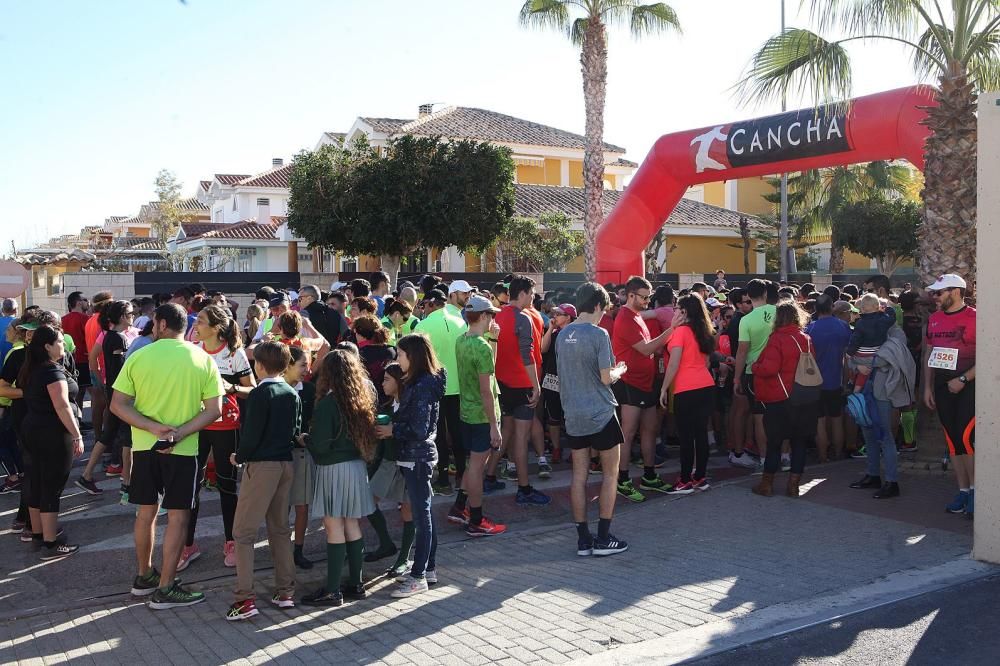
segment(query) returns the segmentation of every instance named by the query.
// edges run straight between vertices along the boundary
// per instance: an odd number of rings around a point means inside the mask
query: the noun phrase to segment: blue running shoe
[[[970,502],[970,493],[966,491],[959,491],[951,503],[946,506],[946,511],[950,513],[960,514],[965,512]]]
[[[551,498],[538,490],[532,489],[528,492],[517,491],[516,502],[518,505],[537,506],[544,506],[550,504]]]
[[[967,503],[965,508],[965,512],[968,518],[972,519],[974,515],[974,488],[969,490]]]
[[[506,488],[506,483],[502,481],[492,481],[488,480],[484,480],[483,487],[483,494],[488,495]]]

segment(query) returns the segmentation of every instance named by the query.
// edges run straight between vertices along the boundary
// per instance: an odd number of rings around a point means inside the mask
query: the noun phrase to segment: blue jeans
[[[400,467],[406,483],[406,489],[411,508],[415,529],[414,558],[410,576],[423,580],[426,571],[436,569],[436,559],[437,537],[432,512],[432,496],[431,479],[434,468],[428,463],[418,461],[413,468]]]
[[[885,482],[898,482],[897,451],[892,432],[891,421],[892,407],[890,402],[886,400],[876,400],[882,434],[881,440],[878,436],[877,428],[862,428],[866,447],[867,459],[867,475],[875,477],[882,477]],[[880,462],[886,472],[881,475]]]

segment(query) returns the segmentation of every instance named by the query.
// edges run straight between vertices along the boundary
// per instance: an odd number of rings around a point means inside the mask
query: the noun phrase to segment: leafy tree
[[[913,202],[901,199],[874,198],[870,200],[849,204],[836,213],[835,224],[840,231],[842,241],[845,247],[864,256],[876,259],[880,274],[891,275],[902,262],[915,256],[918,250],[918,239],[921,223],[920,206]]]
[[[595,276],[596,252],[595,243],[597,231],[603,220],[604,132],[604,112],[606,96],[608,49],[607,44],[607,28],[627,23],[634,38],[670,30],[681,31],[676,12],[665,3],[643,4],[636,0],[526,0],[519,13],[522,25],[554,29],[564,32],[575,46],[580,46],[585,108],[585,129],[584,182],[586,205],[584,218],[586,274],[590,280]],[[572,19],[573,9],[580,9],[582,16]]]
[[[515,272],[519,271],[541,273],[563,271],[567,263],[582,253],[584,242],[582,234],[572,230],[572,222],[562,213],[542,214],[538,219],[517,217],[512,220],[498,239],[495,248],[497,272]]]
[[[400,137],[392,141],[384,155],[361,140],[348,147],[324,146],[314,152],[304,151],[295,158],[290,178],[289,227],[315,247],[334,248],[348,255],[381,255],[383,269],[392,274],[398,272],[400,258],[420,248],[456,246],[460,251],[481,253],[490,247],[511,220],[514,198],[514,166],[509,149],[484,142],[465,141],[443,142],[436,138]]]
[[[158,204],[151,220],[151,226],[157,237],[165,239],[173,235],[181,223],[189,220],[193,217],[181,209],[179,205],[182,199],[181,194],[183,186],[174,173],[166,169],[161,169],[154,180],[154,190],[158,200]]]
[[[820,32],[837,31],[847,36],[829,40],[813,31],[793,27],[769,39],[755,55],[741,87],[750,98],[777,100],[792,90],[808,94],[814,102],[851,97],[852,65],[845,44],[856,41],[887,40],[907,45],[917,75],[923,79],[937,79],[934,93],[938,106],[928,111],[927,126],[934,132],[926,143],[923,199],[926,206],[918,259],[918,272],[925,281],[941,273],[958,273],[975,281],[977,191],[977,130],[976,107],[977,91],[1000,89],[1000,2],[994,0],[875,0],[803,0],[811,5],[811,16]]]

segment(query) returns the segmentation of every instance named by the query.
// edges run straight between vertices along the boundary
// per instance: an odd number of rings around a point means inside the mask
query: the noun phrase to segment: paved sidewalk
[[[444,542],[438,555],[440,584],[428,594],[404,600],[391,600],[386,581],[375,584],[369,599],[326,611],[280,611],[261,603],[261,616],[245,623],[226,623],[222,616],[231,599],[228,588],[207,586],[209,601],[193,608],[158,613],[120,597],[106,603],[12,620],[0,626],[0,663],[137,663],[296,663],[323,660],[338,663],[420,664],[559,663],[606,652],[617,645],[644,641],[782,604],[824,596],[867,585],[896,572],[929,569],[966,556],[971,548],[971,522],[956,516],[946,530],[924,524],[927,511],[906,497],[885,503],[889,516],[835,506],[837,496],[849,505],[860,496],[833,479],[852,477],[863,468],[856,460],[811,469],[811,477],[828,479],[813,486],[802,500],[756,497],[748,492],[752,479],[744,478],[691,497],[657,497],[620,513],[612,530],[633,545],[628,553],[604,559],[575,557],[575,533],[566,514],[554,509],[550,523],[520,526],[504,536],[479,540],[459,538],[454,527],[441,526]],[[947,478],[903,475],[904,494],[933,497],[935,507],[951,495]],[[300,578],[302,592],[312,587]],[[269,571],[259,574],[269,584]]]

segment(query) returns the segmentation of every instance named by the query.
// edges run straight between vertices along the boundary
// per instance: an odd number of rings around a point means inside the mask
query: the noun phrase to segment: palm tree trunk
[[[928,109],[928,116],[924,122],[933,132],[926,142],[923,198],[925,205],[925,219],[921,227],[918,272],[926,284],[934,281],[935,276],[946,273],[957,273],[971,283],[976,281],[977,146],[976,93],[963,68],[955,65],[949,74],[942,76],[936,96],[938,107]]]
[[[750,263],[750,259],[751,237],[749,229],[749,222],[747,218],[741,216],[739,220],[739,232],[742,240],[743,258],[744,274],[748,275],[751,274]]]
[[[830,261],[829,270],[831,274],[843,274],[845,267],[845,260],[844,249],[841,243],[838,231],[834,222],[831,229],[831,240]]]
[[[596,274],[596,235],[603,218],[603,181],[604,171],[603,138],[607,75],[607,37],[605,24],[594,16],[588,22],[581,51],[581,63],[585,108],[585,149],[583,169],[585,196],[584,226],[585,242],[584,252],[586,276],[588,280],[594,279]],[[621,276],[622,282],[629,276]]]

